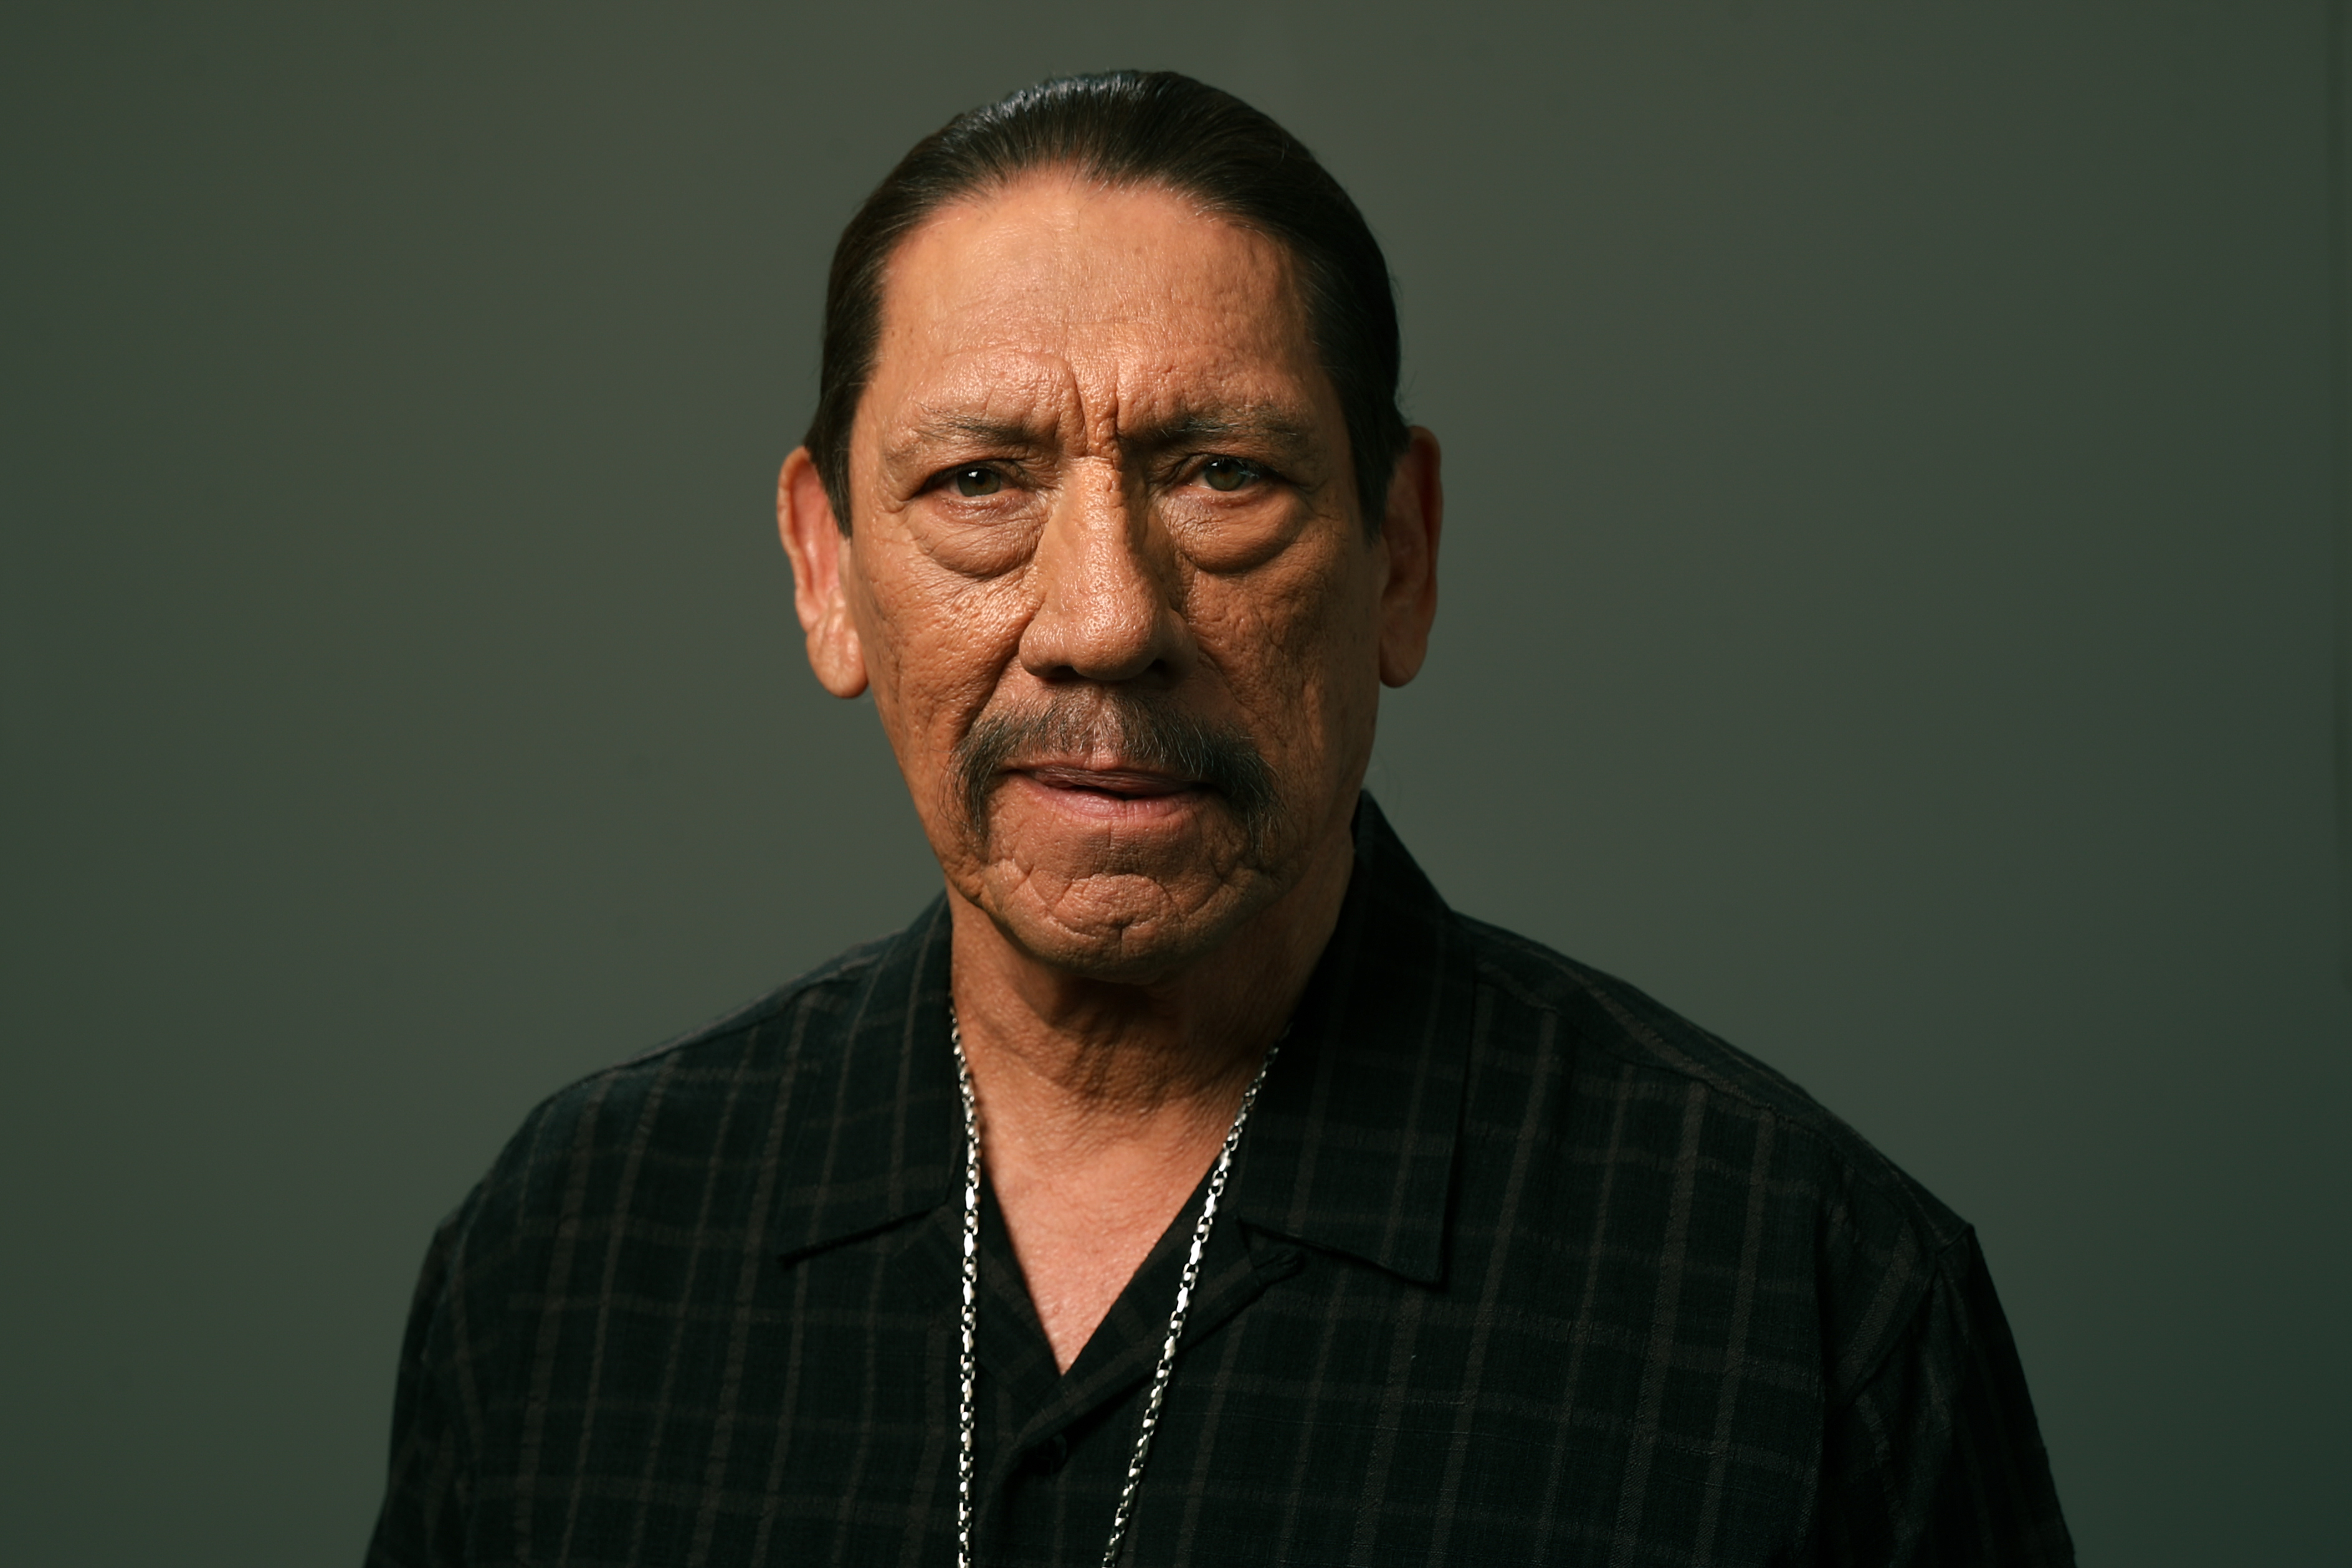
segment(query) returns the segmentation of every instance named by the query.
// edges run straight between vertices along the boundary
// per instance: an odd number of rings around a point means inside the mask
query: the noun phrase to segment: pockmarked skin
[[[1421,665],[1433,604],[1433,514],[1368,538],[1356,502],[1341,408],[1317,356],[1282,247],[1155,187],[1108,189],[1053,172],[940,214],[905,243],[889,267],[876,366],[850,443],[853,527],[845,549],[804,462],[786,470],[786,508],[827,514],[788,528],[813,664],[837,695],[869,688],[950,887],[1028,956],[1071,973],[1144,983],[1201,959],[1275,905],[1302,891],[1335,906],[1347,868],[1348,822],[1372,742],[1379,684],[1408,681]],[[965,813],[950,758],[977,720],[1115,688],[1161,700],[1255,745],[1276,785],[1273,817],[1255,841],[1215,792],[1126,767],[1112,725],[1091,749],[1014,758],[981,823]],[[1408,459],[1403,511],[1433,513],[1435,444],[1422,434]]]

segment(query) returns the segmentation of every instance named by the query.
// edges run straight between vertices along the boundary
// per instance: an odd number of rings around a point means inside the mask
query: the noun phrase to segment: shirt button
[[[1069,1446],[1066,1435],[1057,1433],[1036,1447],[1032,1452],[1031,1462],[1035,1471],[1045,1476],[1057,1473],[1066,1462]]]

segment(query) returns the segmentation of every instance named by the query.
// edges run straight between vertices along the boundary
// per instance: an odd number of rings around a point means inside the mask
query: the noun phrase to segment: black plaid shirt
[[[1139,1564],[2062,1563],[2073,1560],[2013,1346],[1970,1229],[1798,1089],[1622,983],[1444,907],[1367,799],[1347,904],[1248,1129],[1213,1235],[1123,1561]],[[541,1105],[433,1244],[403,1354],[390,1479],[371,1564],[946,1564],[954,1562],[961,1119],[947,1030],[949,919],[939,904],[899,936],[856,951],[690,1038],[583,1081]],[[981,1260],[976,1560],[989,1568],[1092,1563],[1101,1556],[1194,1214],[1181,1214],[1066,1375],[1058,1375],[992,1206]]]

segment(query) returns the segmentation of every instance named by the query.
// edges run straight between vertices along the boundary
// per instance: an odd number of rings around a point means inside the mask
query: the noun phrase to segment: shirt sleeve
[[[465,1483],[459,1461],[460,1426],[450,1350],[454,1264],[467,1208],[461,1208],[440,1226],[425,1261],[405,1331],[396,1382],[387,1487],[365,1561],[367,1568],[455,1568],[465,1562]]]
[[[1972,1231],[1965,1231],[1945,1252],[1907,1329],[1828,1421],[1822,1467],[1818,1561],[1846,1568],[1963,1568],[1979,1564],[2013,1568],[2071,1565],[2074,1560],[2014,1343]]]

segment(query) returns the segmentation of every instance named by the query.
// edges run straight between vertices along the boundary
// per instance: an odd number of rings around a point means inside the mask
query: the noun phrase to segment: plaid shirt
[[[1799,1089],[1622,983],[1445,908],[1366,799],[1347,904],[1247,1130],[1205,1262],[1123,1560],[1137,1564],[2064,1563],[2073,1560],[2015,1352],[1970,1229]],[[950,1564],[954,1557],[961,1122],[947,1030],[949,921],[940,903],[897,937],[856,950],[693,1036],[578,1082],[541,1105],[432,1244],[403,1354],[390,1476],[370,1564]],[[1195,1212],[1181,1215],[1066,1375],[1057,1374],[994,1207],[986,1206],[981,1269],[975,1555],[988,1568],[1095,1562],[1106,1540]]]

